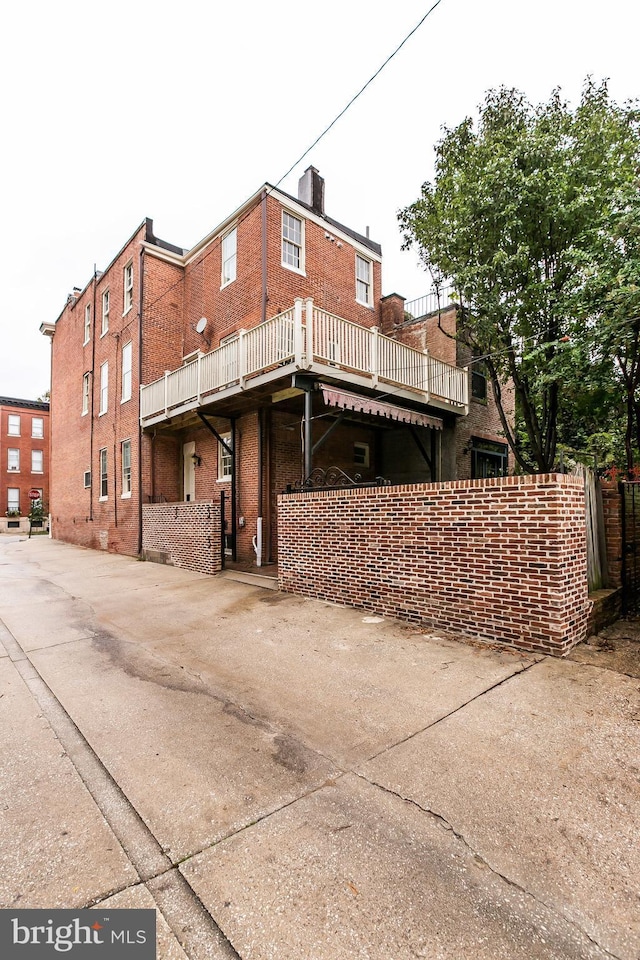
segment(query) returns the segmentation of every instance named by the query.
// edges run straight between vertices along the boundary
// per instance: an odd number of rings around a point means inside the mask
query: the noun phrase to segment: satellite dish
[[[202,334],[206,328],[208,322],[207,318],[203,316],[198,321],[195,327],[195,329],[198,334]]]

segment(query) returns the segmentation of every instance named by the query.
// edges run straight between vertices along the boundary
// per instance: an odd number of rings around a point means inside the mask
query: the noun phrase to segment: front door
[[[195,443],[194,441],[183,444],[183,481],[184,501],[191,501],[195,500],[195,462],[194,458],[195,452]]]

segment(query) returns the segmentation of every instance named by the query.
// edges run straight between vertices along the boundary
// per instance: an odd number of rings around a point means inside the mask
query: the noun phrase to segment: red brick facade
[[[577,478],[557,474],[429,484],[286,495],[279,498],[280,589],[310,597],[342,603],[406,620],[422,628],[435,627],[536,652],[561,655],[585,636],[589,607],[586,572],[586,532],[583,481]],[[331,558],[319,564],[316,557]]]
[[[161,382],[166,372],[179,370],[196,355],[207,354],[229,338],[291,308],[297,298],[312,298],[316,307],[357,327],[381,328],[409,346],[456,364],[455,309],[446,310],[440,323],[433,316],[405,322],[402,296],[381,297],[381,253],[377,244],[328,218],[316,191],[318,173],[310,190],[309,170],[301,180],[301,200],[266,186],[189,252],[156,239],[151,221],[144,221],[103,273],[97,272],[82,291],[75,288],[51,332],[53,336],[51,505],[53,536],[83,545],[136,555],[146,547],[142,505],[185,502],[219,503],[222,491],[227,493],[226,535],[235,535],[238,558],[251,563],[261,515],[263,536],[263,562],[278,558],[278,494],[304,477],[301,435],[304,394],[289,377],[272,390],[254,391],[234,400],[213,396],[203,406],[209,427],[192,411],[164,416],[141,429],[140,386]],[[366,481],[380,475],[396,483],[471,476],[470,431],[483,439],[501,439],[491,398],[465,418],[463,408],[430,411],[442,420],[442,429],[421,427],[420,437],[410,426],[373,416],[343,418],[333,431],[337,412],[325,406],[320,391],[313,394],[312,426],[313,468],[337,467]],[[235,526],[231,527],[231,481],[220,475],[221,456],[216,435],[228,435],[235,428]],[[365,287],[356,274],[367,263]]]
[[[50,429],[49,403],[0,397],[0,521],[0,530],[5,529],[8,521],[12,526],[28,515],[31,507],[29,490],[36,489],[42,492],[43,507],[48,511],[49,497],[49,451]],[[14,514],[17,509],[20,515],[7,517],[8,512]]]

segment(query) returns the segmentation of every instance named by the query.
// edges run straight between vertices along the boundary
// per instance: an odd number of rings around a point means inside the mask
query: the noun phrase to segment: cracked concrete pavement
[[[633,663],[640,644],[624,629],[622,654],[612,641],[584,645],[563,662],[475,645],[340,607],[49,541],[0,537],[0,716],[2,720],[0,802],[0,907],[156,906],[158,914],[158,957],[256,960],[454,958],[616,958],[640,958],[640,683]]]

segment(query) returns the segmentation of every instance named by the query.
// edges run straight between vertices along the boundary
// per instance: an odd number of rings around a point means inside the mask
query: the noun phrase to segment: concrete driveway
[[[640,681],[600,660],[593,645],[570,660],[531,657],[420,632],[411,626],[225,579],[204,576],[48,541],[1,537],[0,542],[0,699],[1,737],[0,907],[154,906],[158,909],[159,956],[256,960],[402,960],[410,958],[640,958]]]

